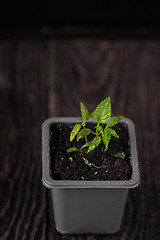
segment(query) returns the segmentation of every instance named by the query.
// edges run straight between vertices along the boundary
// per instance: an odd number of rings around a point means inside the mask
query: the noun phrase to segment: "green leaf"
[[[115,157],[124,159],[125,157],[125,153],[124,152],[120,152],[114,155]]]
[[[66,151],[68,152],[72,152],[80,150],[79,149],[75,147],[71,147],[73,148],[70,148]]]
[[[109,135],[111,135],[117,138],[119,138],[119,136],[116,132],[116,131],[110,128],[105,128],[104,132],[108,134]]]
[[[90,116],[89,112],[82,102],[81,103],[81,111],[82,117],[85,123],[90,117]]]
[[[81,124],[76,124],[73,128],[70,135],[70,141],[72,141],[77,134],[81,128]]]
[[[91,113],[89,113],[90,118],[94,117],[94,111]]]
[[[102,140],[105,146],[105,152],[107,150],[109,142],[111,138],[111,135],[109,135],[105,133],[103,134],[102,135]]]
[[[88,142],[84,144],[81,148],[82,149],[85,147],[89,147],[91,143],[92,142]]]
[[[80,141],[78,140],[90,134],[91,132],[92,131],[88,128],[86,128],[82,129],[78,134],[77,137],[77,141]]]
[[[107,127],[111,127],[118,123],[124,116],[114,116],[116,117],[112,117],[107,123]]]
[[[97,107],[94,112],[94,116],[95,120],[99,123],[105,123],[110,119],[111,115],[111,104],[110,97],[107,98],[100,103]]]
[[[91,143],[90,141],[90,147],[89,145],[88,152],[89,152],[96,148],[100,143],[101,141],[101,137],[100,136],[96,136],[92,141]]]
[[[96,129],[102,134],[103,134],[103,130],[102,126],[95,126]]]

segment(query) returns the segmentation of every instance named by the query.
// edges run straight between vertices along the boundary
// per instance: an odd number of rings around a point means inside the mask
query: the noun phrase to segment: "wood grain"
[[[45,118],[46,110],[44,106],[45,96],[44,57],[43,45],[33,42],[32,43],[12,41],[0,43],[0,88],[2,93],[0,102],[1,116],[0,120],[1,132],[1,163],[0,176],[1,190],[0,197],[1,201],[0,210],[0,239],[46,239],[46,192],[41,183],[41,122]]]
[[[160,180],[159,176],[160,164],[159,158],[160,150],[160,40],[131,40],[123,39],[119,40],[93,39],[49,39],[42,40],[31,39],[21,40],[12,39],[0,42],[0,162],[0,240],[11,239],[17,240],[22,239],[54,239],[59,240],[63,239],[76,240],[105,240],[160,239],[160,234],[159,226],[160,222]],[[138,188],[130,190],[127,201],[121,229],[117,234],[111,235],[62,235],[55,230],[50,191],[46,190],[41,183],[41,124],[47,117],[56,116],[80,116],[79,106],[80,100],[92,111],[97,104],[107,96],[111,96],[113,115],[123,114],[135,122],[137,133],[137,139],[141,178],[141,183]]]

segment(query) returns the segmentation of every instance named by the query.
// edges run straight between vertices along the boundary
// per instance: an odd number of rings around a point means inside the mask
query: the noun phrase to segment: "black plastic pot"
[[[42,126],[42,179],[43,183],[46,187],[51,189],[53,203],[55,223],[56,229],[61,233],[66,234],[70,233],[74,234],[79,233],[85,233],[104,234],[117,232],[120,228],[125,205],[128,191],[129,188],[134,188],[139,184],[140,180],[138,161],[135,130],[134,124],[130,119],[126,118],[120,121],[128,124],[131,155],[132,175],[130,180],[124,181],[92,181],[54,180],[50,174],[50,127],[52,123],[73,123],[82,122],[82,118],[50,118],[45,121]],[[94,120],[89,121],[94,123]]]

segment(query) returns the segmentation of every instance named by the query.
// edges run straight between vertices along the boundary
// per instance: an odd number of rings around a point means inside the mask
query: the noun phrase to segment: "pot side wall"
[[[128,190],[127,188],[123,189],[107,189],[93,188],[87,189],[83,188],[75,189],[77,188],[67,189],[60,189],[56,188],[51,190],[52,192],[52,196],[54,212],[55,222],[56,229],[61,233],[65,234],[70,233],[74,234],[81,233],[94,233],[98,234],[113,233],[117,232],[120,228],[122,218],[127,196]]]

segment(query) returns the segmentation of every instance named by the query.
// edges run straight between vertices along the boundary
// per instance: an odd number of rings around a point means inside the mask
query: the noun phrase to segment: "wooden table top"
[[[48,240],[55,239],[86,240],[134,240],[143,240],[160,239],[160,136],[160,40],[134,39],[116,39],[112,40],[102,39],[59,39],[50,38],[42,40],[32,39],[12,39],[0,40],[0,240],[21,240],[25,239]],[[47,117],[62,116],[80,116],[79,104],[81,100],[91,112],[97,104],[109,95],[112,99],[112,115],[123,115],[133,120],[136,126],[137,140],[141,179],[140,185],[136,188],[129,191],[121,229],[116,235],[61,235],[55,230],[51,203],[50,191],[43,186],[41,180],[41,124]]]

